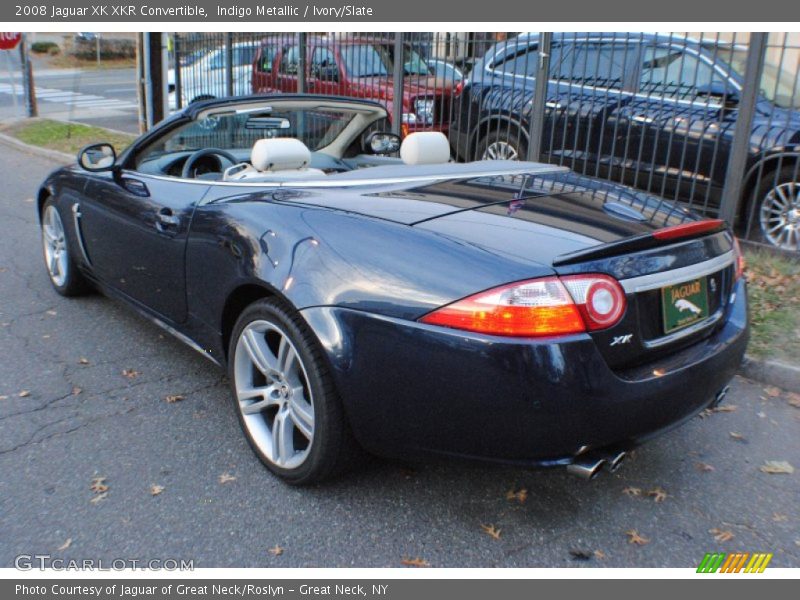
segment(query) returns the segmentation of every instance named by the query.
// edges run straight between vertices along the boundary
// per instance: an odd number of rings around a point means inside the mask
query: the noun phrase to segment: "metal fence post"
[[[298,35],[299,57],[298,55],[297,92],[300,94],[306,93],[307,86],[306,75],[307,67],[306,69],[307,57],[307,34],[301,31]]]
[[[538,63],[535,86],[530,115],[529,139],[527,161],[539,161],[541,153],[541,145],[544,126],[544,121],[546,106],[547,91],[549,80],[550,53],[552,38],[552,32],[541,32],[539,37],[538,50]]]
[[[23,86],[25,94],[25,98],[28,117],[34,117],[38,116],[38,111],[32,66],[30,59],[29,48],[27,42],[27,34],[23,33],[21,39],[20,46],[20,50],[22,69]]]
[[[732,143],[732,149],[727,165],[719,216],[729,224],[733,225],[738,214],[743,184],[743,174],[745,173],[752,130],[752,125],[764,62],[768,34],[763,32],[753,32],[750,36],[743,87],[742,87]]]
[[[233,58],[233,33],[227,33],[225,45],[226,47],[226,56],[225,54],[226,62],[226,78],[225,82],[226,86],[226,95],[230,97],[234,95],[233,66],[234,63]]]
[[[403,48],[403,32],[395,32],[394,37],[393,83],[392,129],[395,134],[400,135],[401,132],[403,109],[404,75]]]
[[[174,87],[176,110],[180,110],[182,107],[182,89],[181,66],[181,39],[177,31],[174,35]]]

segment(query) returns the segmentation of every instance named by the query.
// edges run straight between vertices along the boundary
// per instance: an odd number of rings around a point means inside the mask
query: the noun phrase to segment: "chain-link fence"
[[[736,224],[743,237],[794,252],[800,251],[800,34],[778,33],[501,33],[495,32],[355,33],[254,33],[174,34],[169,104],[176,109],[196,100],[244,94],[307,93],[369,98],[385,105],[390,118],[385,126],[403,134],[424,130],[443,131],[449,138],[455,161],[505,158],[536,160],[566,165],[580,174],[623,183],[711,216],[720,216]]]

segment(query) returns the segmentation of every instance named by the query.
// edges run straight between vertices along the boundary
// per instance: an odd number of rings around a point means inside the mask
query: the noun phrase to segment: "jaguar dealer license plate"
[[[704,319],[708,316],[707,278],[703,277],[693,280],[669,286],[662,288],[662,304],[664,328],[664,333],[668,334],[679,329],[686,327]]]

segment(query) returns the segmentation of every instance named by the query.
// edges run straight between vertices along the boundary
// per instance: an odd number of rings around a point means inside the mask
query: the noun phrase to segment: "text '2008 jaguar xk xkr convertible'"
[[[384,131],[387,109],[373,102],[325,96],[282,95],[194,103],[137,140],[119,156],[105,143],[83,149],[76,165],[57,170],[43,183],[38,198],[46,267],[55,290],[68,297],[95,289],[121,299],[228,371],[235,410],[253,450],[270,470],[293,484],[312,483],[339,472],[360,449],[384,456],[415,458],[440,455],[530,466],[563,466],[584,477],[617,467],[628,450],[719,401],[743,356],[748,336],[745,282],[738,243],[721,221],[704,219],[659,198],[622,186],[583,177],[553,165],[506,161],[450,162],[448,142],[440,132],[419,132],[401,139]]]

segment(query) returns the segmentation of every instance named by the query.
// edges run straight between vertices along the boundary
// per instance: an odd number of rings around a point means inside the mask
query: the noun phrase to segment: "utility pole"
[[[22,76],[25,95],[26,109],[28,117],[38,117],[38,109],[35,90],[33,72],[27,45],[27,35],[23,33],[19,45],[22,70]]]

